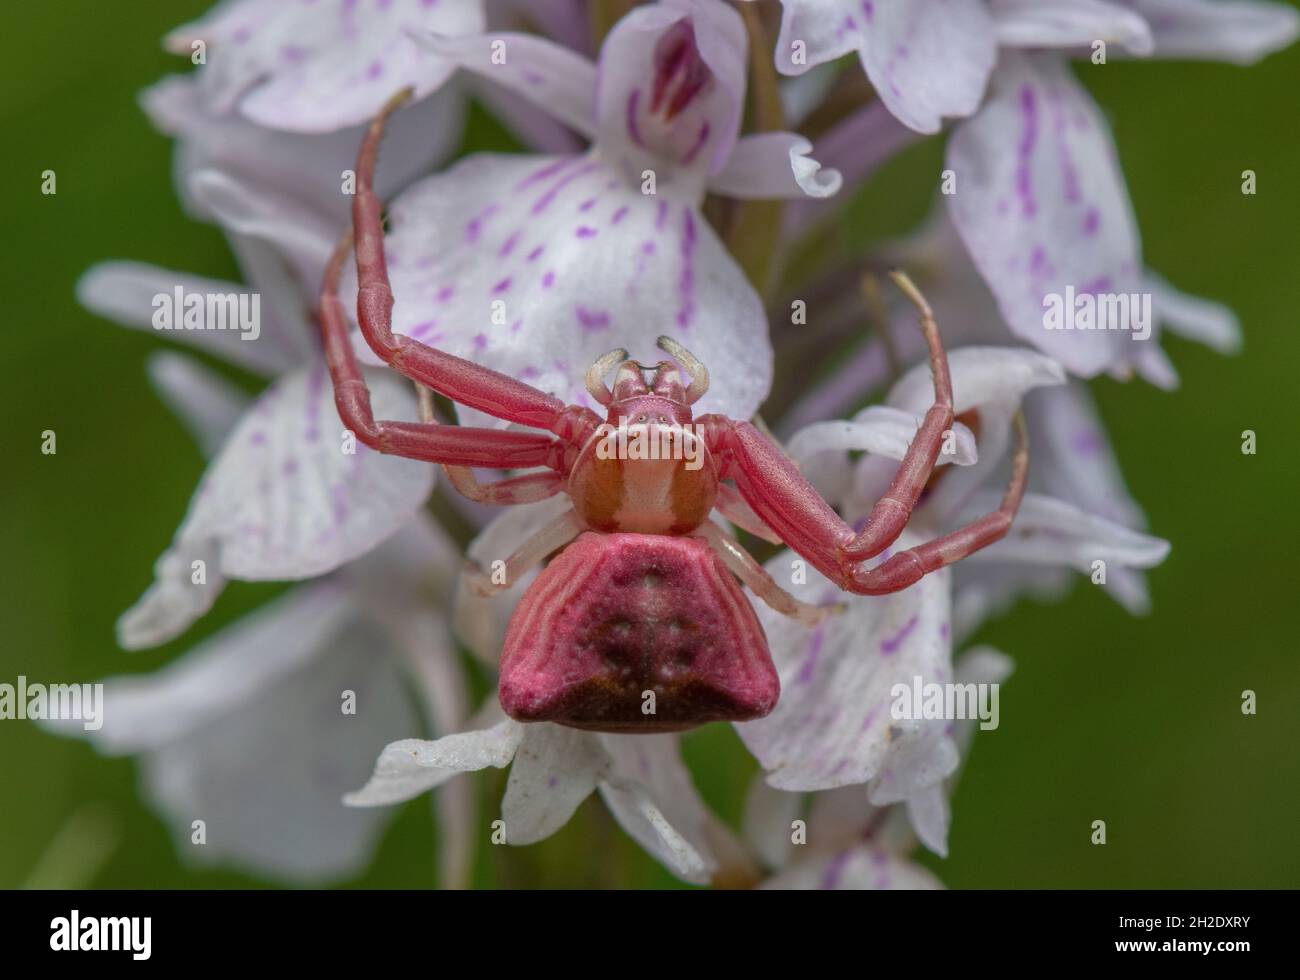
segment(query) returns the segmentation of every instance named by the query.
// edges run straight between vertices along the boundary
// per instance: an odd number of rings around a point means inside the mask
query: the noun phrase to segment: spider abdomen
[[[501,663],[500,701],[508,714],[520,721],[547,721],[600,731],[647,732],[679,730],[714,721],[740,721],[765,716],[777,703],[779,684],[761,625],[741,589],[706,542],[698,538],[626,533],[603,534],[584,532],[546,567],[518,605],[507,632]]]

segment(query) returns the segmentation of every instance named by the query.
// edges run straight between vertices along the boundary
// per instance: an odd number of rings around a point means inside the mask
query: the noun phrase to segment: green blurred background
[[[1174,338],[1167,345],[1184,383],[1176,394],[1105,381],[1093,385],[1132,491],[1174,551],[1150,576],[1154,612],[1135,621],[1083,580],[1060,605],[1026,604],[976,637],[1011,653],[1018,667],[1003,694],[1003,728],[980,737],[955,797],[950,859],[922,858],[951,887],[1300,887],[1300,724],[1300,659],[1296,655],[1300,458],[1296,445],[1300,288],[1300,139],[1296,124],[1300,46],[1248,70],[1214,63],[1118,63],[1079,71],[1112,120],[1151,266],[1187,291],[1229,303],[1244,323],[1245,352],[1230,360]],[[171,144],[149,127],[134,94],[161,75],[189,67],[161,51],[159,37],[209,7],[203,0],[66,1],[8,6],[0,60],[5,297],[0,400],[4,437],[0,506],[0,680],[91,681],[109,674],[154,670],[279,590],[234,583],[211,614],[179,641],[146,653],[124,654],[113,642],[113,621],[147,586],[153,562],[181,519],[203,464],[188,435],[156,398],[143,375],[145,356],[166,342],[107,324],[76,306],[75,279],[98,259],[130,258],[216,276],[236,275],[220,233],[183,217],[171,185]],[[50,737],[28,722],[0,722],[0,887],[35,882],[102,887],[229,887],[261,884],[236,873],[188,870],[160,821],[136,799],[133,762],[101,758],[85,744]],[[560,835],[531,849],[482,847],[475,877],[479,886],[666,886],[674,883],[589,801]],[[857,244],[900,233],[925,214],[940,163],[939,145],[929,140],[893,162],[851,211],[846,236]],[[405,806],[357,887],[430,887],[435,880],[431,808],[419,800]],[[706,798],[734,825],[755,766],[729,728],[715,725],[686,738],[686,757]],[[494,817],[503,781],[479,779],[485,818]],[[40,432],[57,430],[58,454],[41,455]],[[1108,844],[1089,844],[1092,820],[1107,821]],[[1258,692],[1258,715],[1241,715],[1241,691]],[[57,171],[58,195],[40,194],[40,173]],[[1240,173],[1258,173],[1258,195],[1241,195]],[[1242,455],[1240,432],[1258,432],[1258,454]]]

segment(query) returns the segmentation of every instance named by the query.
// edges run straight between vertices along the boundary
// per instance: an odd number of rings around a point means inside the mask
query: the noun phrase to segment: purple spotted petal
[[[165,41],[170,50],[189,56],[197,40],[207,44],[206,63],[199,72],[205,99],[214,111],[225,115],[237,110],[247,118],[269,128],[303,132],[329,132],[368,121],[393,93],[409,85],[420,99],[437,89],[452,73],[455,66],[421,49],[408,32],[431,31],[450,36],[481,31],[485,23],[481,1],[381,0],[365,5],[355,0],[238,0],[221,5],[206,17],[174,30]]]
[[[747,40],[742,20],[735,10],[715,0],[667,0],[638,7],[616,24],[602,45],[596,94],[597,145],[616,168],[637,181],[644,169],[656,170],[661,187],[680,184],[679,198],[698,198],[704,178],[721,171],[734,150],[744,104]]]
[[[596,156],[549,158],[481,154],[465,159],[444,174],[428,178],[398,198],[392,207],[386,247],[395,297],[394,328],[399,332],[502,371],[569,402],[592,404],[583,379],[594,359],[619,346],[647,364],[659,359],[653,340],[660,334],[672,335],[712,368],[713,384],[698,408],[748,419],[766,396],[772,373],[772,354],[760,300],[703,217],[691,206],[630,189]],[[467,424],[505,424],[466,409],[460,415]]]
[[[362,124],[331,133],[294,133],[265,128],[240,117],[216,113],[206,105],[196,75],[166,77],[141,93],[140,102],[157,129],[176,138],[176,184],[189,211],[206,220],[212,215],[194,200],[190,187],[192,174],[213,169],[256,184],[266,192],[308,208],[341,229],[349,219],[352,195],[344,191],[343,171],[352,169],[365,131]],[[385,199],[451,153],[459,139],[463,114],[463,98],[450,90],[396,113],[390,121],[375,175],[376,192]]]
[[[779,71],[788,75],[801,75],[813,67],[833,60],[858,49],[861,43],[861,31],[869,9],[873,15],[875,3],[852,3],[845,0],[782,0],[783,16],[775,52],[775,61]]]
[[[797,556],[785,550],[765,566],[779,584],[807,603],[846,602],[846,610],[811,629],[756,602],[755,607],[766,631],[781,684],[781,698],[769,717],[735,726],[741,737],[763,766],[773,787],[794,790],[817,790],[890,778],[891,765],[908,765],[919,742],[934,739],[936,722],[893,717],[891,690],[896,683],[911,685],[915,675],[936,683],[951,679],[951,648],[949,630],[949,572],[935,572],[903,592],[883,597],[847,596],[813,569],[795,576]],[[946,764],[934,768],[930,754],[923,752],[931,781],[943,780],[957,764],[954,748]],[[919,543],[905,534],[895,549]]]
[[[357,442],[353,453],[335,409],[325,368],[319,362],[285,376],[265,392],[246,413],[205,474],[171,546],[156,564],[154,585],[119,621],[119,637],[127,647],[153,646],[179,634],[211,606],[225,579],[299,579],[323,574],[373,549],[411,519],[431,491],[435,471],[426,464],[377,454]],[[376,417],[410,419],[415,415],[413,393],[393,376],[371,371],[370,378]],[[204,561],[205,582],[196,584],[195,560]]]
[[[988,103],[976,116],[960,125],[949,142],[947,161],[956,176],[956,194],[950,198],[952,218],[1013,333],[1055,357],[1072,372],[1088,377],[1129,358],[1139,302],[1131,305],[1129,322],[1106,324],[1110,329],[1059,329],[1046,317],[1054,302],[1066,310],[1078,307],[1082,297],[1137,295],[1141,292],[1141,262],[1137,227],[1106,122],[1090,96],[1075,81],[1067,64],[1055,56],[1004,53]]]
[[[522,33],[498,32],[457,37],[420,33],[416,38],[421,47],[440,59],[471,72],[522,98],[589,139],[595,134],[594,99],[596,84],[596,67],[589,59],[554,42]]]
[[[982,0],[875,0],[873,17],[865,15],[871,4],[863,4],[863,43],[860,51],[863,67],[882,101],[902,123],[922,133],[937,132],[945,117],[967,117],[978,108],[997,56],[993,25]]]

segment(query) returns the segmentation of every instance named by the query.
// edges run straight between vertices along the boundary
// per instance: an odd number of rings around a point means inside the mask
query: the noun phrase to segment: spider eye
[[[642,414],[637,417],[637,424],[643,424],[647,422],[647,416],[644,414]]]

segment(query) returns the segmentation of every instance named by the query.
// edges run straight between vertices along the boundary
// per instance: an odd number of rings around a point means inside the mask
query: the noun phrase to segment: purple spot
[[[553,788],[557,785],[558,781],[558,777],[553,775],[548,778],[547,784],[549,788]]]
[[[481,234],[483,223],[499,210],[498,206],[494,204],[486,207],[479,215],[467,222],[465,229],[465,239],[471,244],[477,242]]]
[[[796,679],[796,683],[801,685],[810,683],[825,640],[827,629],[826,624],[824,623],[816,627],[808,643],[806,655]]]
[[[454,287],[449,285],[440,288],[435,297],[436,301],[443,303],[447,302],[452,296],[454,292]]]
[[[550,288],[553,284],[555,280],[555,272],[551,270],[542,275],[541,286],[544,288]]]
[[[381,61],[375,60],[368,66],[367,73],[367,78],[371,80],[379,79],[383,73],[383,65]]]
[[[575,231],[575,237],[582,239],[591,238],[597,236],[597,230],[589,226],[579,226]]]
[[[1099,452],[1102,448],[1102,441],[1098,434],[1091,430],[1078,430],[1070,441],[1073,448],[1082,455],[1092,455]]]
[[[251,434],[250,441],[253,445],[261,446],[266,444],[266,436],[264,432],[260,431],[256,431]]]
[[[540,213],[551,204],[565,186],[574,180],[592,171],[599,165],[593,161],[587,163],[578,169],[566,175],[558,181],[540,197],[535,201],[530,212],[535,215]]]
[[[685,206],[683,210],[683,232],[680,245],[682,268],[679,284],[681,299],[677,317],[677,325],[684,330],[688,330],[695,311],[693,292],[694,282],[694,256],[696,244],[696,235],[694,219],[690,206]]]
[[[481,351],[485,350],[488,344],[488,339],[485,334],[479,333],[473,339],[473,345],[476,351]]]
[[[1096,234],[1100,223],[1100,215],[1098,209],[1094,208],[1089,208],[1085,215],[1083,225],[1083,231],[1084,235],[1090,237]]]
[[[580,204],[578,210],[582,212],[588,211],[596,204],[597,200],[596,198],[589,198]]]
[[[527,70],[523,72],[523,77],[526,82],[531,85],[542,85],[545,81],[545,77],[539,73],[531,70]]]
[[[1106,275],[1101,275],[1083,285],[1078,291],[1079,294],[1091,294],[1095,295],[1108,290],[1112,283],[1110,276]]]
[[[890,655],[896,652],[916,627],[918,622],[918,617],[915,613],[902,628],[893,636],[882,641],[880,647],[882,655]]]
[[[1024,122],[1024,128],[1018,150],[1018,161],[1016,169],[1016,192],[1021,204],[1022,215],[1026,218],[1032,218],[1036,212],[1036,204],[1033,193],[1030,161],[1036,145],[1038,133],[1038,115],[1036,97],[1033,89],[1028,85],[1024,85],[1020,92],[1020,104]]]
[[[620,223],[627,214],[629,210],[627,206],[622,206],[614,212],[611,218],[611,224],[616,225]]]
[[[298,472],[298,461],[293,457],[287,457],[282,466],[284,475],[292,477]]]
[[[610,324],[610,315],[606,312],[589,310],[580,304],[575,311],[578,322],[585,332],[594,332],[608,328]]]
[[[666,222],[668,211],[668,203],[664,200],[659,200],[658,207],[655,223],[655,231],[662,231]]]
[[[566,157],[545,166],[524,178],[514,189],[521,190],[530,185],[545,179],[557,173],[565,167],[573,164],[582,158],[572,157]]]
[[[504,293],[510,286],[512,281],[510,277],[505,277],[493,286],[492,291],[493,295]]]
[[[844,868],[853,852],[847,849],[835,855],[827,864],[818,886],[819,890],[835,890],[842,875]]]
[[[949,639],[951,631],[950,623],[946,622],[940,626],[940,636],[945,641]]]
[[[306,55],[306,50],[300,46],[294,45],[285,45],[280,50],[280,54],[282,59],[287,62],[294,63],[300,62]]]
[[[416,325],[407,335],[416,339],[420,339],[432,329],[436,325],[436,320],[429,320]]]
[[[521,232],[517,230],[508,237],[502,245],[498,252],[498,256],[503,258],[509,256],[515,247],[520,236]]]
[[[529,252],[525,259],[529,262],[533,262],[544,252],[544,245],[539,245]]]

